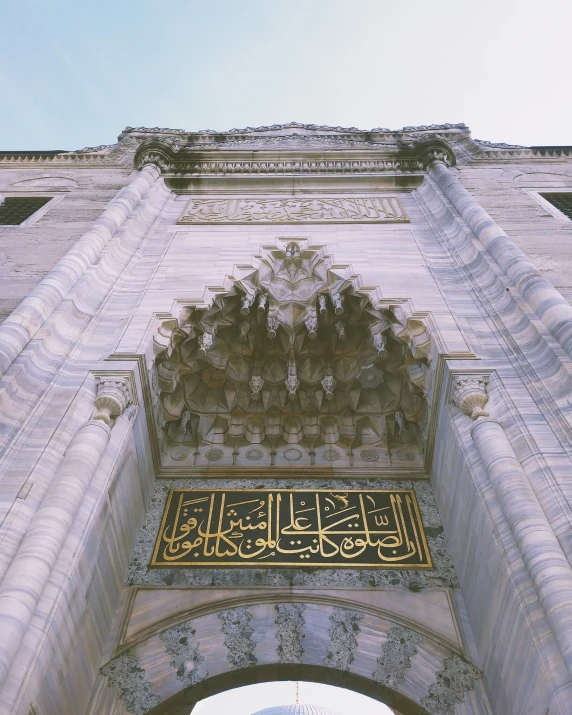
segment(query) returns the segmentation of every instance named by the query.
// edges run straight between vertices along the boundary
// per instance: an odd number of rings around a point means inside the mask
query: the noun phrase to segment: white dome
[[[253,715],[339,715],[339,714],[331,710],[318,706],[306,704],[293,704],[289,705],[286,705],[270,707],[252,714]]]

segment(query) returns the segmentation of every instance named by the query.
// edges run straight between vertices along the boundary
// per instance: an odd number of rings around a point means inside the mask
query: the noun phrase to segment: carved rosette
[[[128,376],[114,376],[100,376],[96,377],[97,394],[94,403],[96,410],[92,416],[92,420],[102,420],[106,425],[111,426],[113,419],[117,418],[133,401],[132,390],[130,380]]]
[[[488,376],[479,375],[481,376],[455,376],[453,386],[453,403],[466,415],[475,420],[480,417],[486,417],[490,413],[484,409],[488,401],[487,386],[489,380]]]

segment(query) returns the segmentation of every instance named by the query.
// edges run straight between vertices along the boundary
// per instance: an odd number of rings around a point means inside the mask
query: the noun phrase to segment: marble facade
[[[116,144],[69,152],[0,153],[0,197],[49,197],[42,209],[18,226],[0,226],[0,437],[0,541],[0,714],[49,715],[64,713],[188,713],[201,698],[239,685],[283,678],[310,679],[347,686],[387,703],[401,715],[568,715],[572,710],[572,271],[572,222],[543,197],[544,193],[572,191],[572,149],[497,145],[473,139],[464,125],[361,130],[292,124],[222,132],[127,128]],[[221,567],[149,568],[167,496],[170,488],[187,489],[414,489],[432,560],[432,568]]]

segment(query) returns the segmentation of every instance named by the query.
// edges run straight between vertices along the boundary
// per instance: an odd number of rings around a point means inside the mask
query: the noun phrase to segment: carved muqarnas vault
[[[365,469],[391,465],[394,459],[420,466],[422,462],[422,426],[427,415],[425,395],[429,364],[430,340],[422,319],[404,318],[388,302],[373,306],[370,291],[359,289],[355,276],[349,275],[348,266],[336,266],[322,247],[310,246],[306,240],[296,240],[261,249],[257,268],[247,267],[240,278],[233,278],[230,290],[216,297],[209,308],[185,307],[177,324],[165,324],[156,341],[156,373],[159,395],[158,421],[163,434],[163,452],[168,459],[196,466],[276,466],[306,468],[324,467]]]

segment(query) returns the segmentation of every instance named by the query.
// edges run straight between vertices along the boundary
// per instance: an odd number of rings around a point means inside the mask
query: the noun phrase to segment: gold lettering
[[[152,565],[176,565],[181,566],[204,565],[246,564],[261,561],[270,566],[289,565],[366,566],[429,567],[431,563],[414,495],[411,490],[350,491],[344,492],[302,490],[232,491],[215,490],[201,491],[188,489],[171,491],[156,545]],[[371,210],[370,206],[364,202],[364,209]]]

